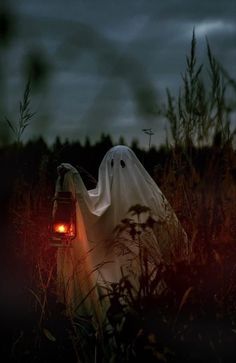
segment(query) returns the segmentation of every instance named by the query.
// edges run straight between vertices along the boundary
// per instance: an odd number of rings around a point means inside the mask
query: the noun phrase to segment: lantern
[[[53,242],[54,242],[58,242],[58,246],[68,245],[70,241],[76,237],[76,206],[75,201],[71,193],[72,192],[58,192],[56,196],[53,201],[54,201],[54,208],[52,220],[51,231],[52,238]],[[52,244],[56,245],[55,243]]]

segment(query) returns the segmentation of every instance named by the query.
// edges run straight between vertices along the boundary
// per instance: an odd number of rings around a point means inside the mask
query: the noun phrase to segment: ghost
[[[63,286],[64,298],[75,309],[89,292],[93,291],[94,296],[90,300],[89,310],[98,300],[95,287],[100,282],[118,283],[124,273],[133,273],[133,279],[138,276],[141,252],[141,249],[145,255],[149,264],[168,263],[178,260],[185,260],[189,258],[190,250],[187,236],[169,203],[155,182],[129,147],[118,145],[110,149],[104,157],[99,168],[97,186],[93,189],[87,190],[78,170],[70,164],[64,163],[58,167],[59,174],[64,176],[58,178],[56,191],[70,191],[76,201],[77,237],[73,240],[70,248],[58,251],[58,267],[59,285]],[[65,293],[65,285],[68,291]]]

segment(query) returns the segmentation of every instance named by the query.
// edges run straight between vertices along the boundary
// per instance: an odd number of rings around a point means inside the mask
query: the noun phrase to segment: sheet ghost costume
[[[98,181],[96,188],[91,190],[87,190],[79,173],[71,164],[61,164],[60,169],[65,171],[63,184],[57,183],[57,191],[71,191],[76,200],[78,237],[72,242],[72,248],[68,251],[58,250],[59,285],[67,287],[70,292],[67,297],[67,301],[75,307],[82,298],[78,296],[85,296],[96,282],[103,280],[117,283],[121,277],[121,266],[127,265],[134,270],[137,265],[133,264],[133,260],[130,256],[137,257],[139,248],[143,246],[151,257],[153,263],[162,261],[171,262],[173,258],[182,259],[188,256],[188,244],[186,235],[168,202],[154,181],[139,161],[132,150],[128,147],[119,145],[112,148],[105,155],[99,168]],[[124,223],[118,238],[114,231],[117,225]],[[129,231],[133,228],[134,233],[131,238]],[[125,253],[121,253],[123,244],[123,252],[127,246]],[[137,209],[129,210],[136,205]],[[97,271],[92,273],[93,268]],[[138,206],[145,207],[140,209]]]

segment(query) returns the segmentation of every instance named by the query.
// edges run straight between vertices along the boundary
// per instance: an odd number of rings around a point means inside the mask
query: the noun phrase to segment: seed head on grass
[[[35,112],[31,112],[30,107],[31,82],[29,78],[24,91],[23,99],[24,100],[20,101],[19,118],[18,122],[16,124],[11,121],[6,117],[5,120],[13,133],[15,137],[15,142],[20,143],[23,134],[26,128],[30,123],[30,121],[33,117],[35,114]]]

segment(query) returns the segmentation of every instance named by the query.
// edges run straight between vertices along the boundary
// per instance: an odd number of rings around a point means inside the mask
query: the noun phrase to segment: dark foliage
[[[147,168],[170,201],[188,234],[194,249],[194,260],[189,264],[164,265],[158,266],[152,276],[140,275],[140,293],[136,294],[128,275],[109,289],[110,306],[107,312],[107,322],[102,332],[97,330],[88,315],[71,321],[65,314],[65,307],[55,302],[55,250],[50,245],[49,225],[56,174],[56,166],[63,161],[69,162],[87,171],[96,178],[97,167],[104,154],[112,145],[110,138],[104,135],[97,144],[62,143],[58,138],[50,149],[42,139],[6,147],[0,149],[0,160],[4,172],[1,178],[1,223],[2,233],[1,244],[3,260],[1,286],[2,304],[1,309],[6,327],[2,332],[1,344],[11,362],[48,362],[68,360],[72,362],[94,362],[96,356],[98,362],[135,362],[140,361],[157,362],[164,361],[168,362],[187,361],[191,362],[216,361],[234,362],[236,354],[234,350],[236,329],[235,282],[235,263],[236,259],[235,236],[235,204],[232,198],[235,192],[235,151],[229,146],[219,148],[218,146],[191,149],[191,159],[181,147],[170,150],[163,148],[158,150],[151,148],[149,152],[137,150]],[[94,180],[84,171],[84,180],[88,187],[94,186]],[[162,286],[160,293],[156,293],[156,286]]]

